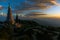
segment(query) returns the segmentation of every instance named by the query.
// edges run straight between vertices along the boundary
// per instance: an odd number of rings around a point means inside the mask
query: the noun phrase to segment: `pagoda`
[[[15,23],[12,13],[12,11],[9,3],[8,10],[7,17],[6,21],[10,24],[14,24]]]

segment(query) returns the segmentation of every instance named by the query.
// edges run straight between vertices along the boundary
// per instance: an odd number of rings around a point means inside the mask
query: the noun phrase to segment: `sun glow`
[[[56,18],[60,18],[60,14],[53,14],[55,15],[52,14],[50,15],[46,15],[46,17]]]
[[[29,17],[36,18],[60,18],[60,14],[56,14],[52,15],[51,13],[51,15],[49,14],[47,15],[41,15],[31,16]]]

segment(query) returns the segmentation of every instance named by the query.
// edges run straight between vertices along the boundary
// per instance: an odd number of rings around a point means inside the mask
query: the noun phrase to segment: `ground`
[[[4,25],[6,26],[1,25],[0,32],[0,40],[57,40],[55,39],[60,40],[60,35],[59,31],[60,33],[60,28],[56,27],[53,27],[40,25],[37,23],[33,21],[29,21],[23,20],[20,22],[22,25],[23,26],[19,28],[19,26],[17,29],[15,25],[10,25],[12,24]]]

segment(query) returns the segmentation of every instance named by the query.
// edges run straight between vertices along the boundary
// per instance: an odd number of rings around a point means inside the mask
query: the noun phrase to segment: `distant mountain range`
[[[41,25],[49,26],[60,27],[60,19],[50,18],[41,18],[39,19],[34,19],[34,21],[35,21]]]
[[[19,19],[26,20],[33,20],[39,24],[41,25],[48,26],[60,27],[60,19],[58,18],[21,18]]]

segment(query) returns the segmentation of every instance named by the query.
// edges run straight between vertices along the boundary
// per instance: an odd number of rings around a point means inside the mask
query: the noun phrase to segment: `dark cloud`
[[[21,12],[27,10],[34,10],[38,9],[36,10],[41,9],[45,9],[49,8],[53,5],[60,5],[55,1],[57,0],[23,0],[23,2],[19,2],[19,0],[12,0],[11,6],[12,5],[14,7],[14,11],[17,12]],[[6,0],[0,0],[1,1],[8,1]]]
[[[33,16],[37,16],[46,15],[48,15],[41,12],[32,12],[24,16],[30,16],[28,17]]]
[[[21,10],[25,11],[23,10],[34,10],[38,9],[36,10],[41,9],[46,9],[52,7],[53,5],[57,5],[59,4],[55,1],[57,0],[25,0],[25,2],[21,3],[20,2],[21,6],[17,5],[19,6],[15,6],[15,8],[17,11]]]
[[[58,5],[56,1],[57,0],[27,0],[35,3],[34,5],[33,3],[34,7],[37,7],[41,9],[45,9],[52,6],[53,5]]]

